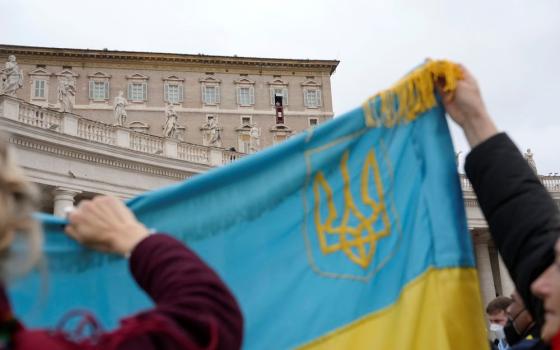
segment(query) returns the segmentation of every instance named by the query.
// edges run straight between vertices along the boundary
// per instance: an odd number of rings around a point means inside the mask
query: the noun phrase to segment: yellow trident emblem
[[[350,177],[347,164],[349,157],[349,152],[345,151],[340,164],[340,168],[343,180],[343,189],[344,207],[340,226],[334,228],[333,223],[339,217],[333,199],[333,193],[322,172],[316,174],[313,181],[314,203],[314,219],[317,230],[321,250],[324,255],[341,251],[353,262],[363,268],[367,268],[370,264],[376,251],[376,245],[378,240],[390,234],[390,223],[386,208],[383,191],[383,187],[375,154],[372,149],[367,155],[361,174],[361,183],[360,190],[362,203],[371,208],[371,214],[367,216],[360,212],[354,201],[350,186]],[[325,221],[321,222],[320,188],[324,191],[327,200],[328,214]],[[370,169],[373,173],[373,179],[375,184],[378,200],[376,201],[370,197],[369,187]],[[352,214],[359,223],[354,227],[347,225]],[[374,224],[380,219],[382,223],[382,230],[374,230]],[[335,243],[329,243],[328,237],[337,236]]]

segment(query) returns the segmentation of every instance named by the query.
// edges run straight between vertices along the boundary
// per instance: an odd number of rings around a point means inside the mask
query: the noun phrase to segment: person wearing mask
[[[535,345],[540,337],[539,332],[531,315],[526,308],[518,292],[514,291],[511,298],[512,302],[507,309],[508,320],[504,328],[505,340],[512,350],[522,350],[529,349]]]
[[[504,350],[508,348],[508,344],[505,338],[504,328],[508,321],[508,317],[507,310],[512,301],[509,297],[499,296],[487,304],[486,311],[487,317],[490,324],[490,335],[494,348],[498,350]]]
[[[129,256],[130,271],[140,287],[151,297],[155,305],[153,309],[138,313],[123,320],[119,329],[106,333],[101,332],[95,319],[90,314],[83,318],[93,329],[94,336],[78,340],[75,335],[60,329],[40,330],[28,329],[13,316],[4,288],[0,288],[0,349],[27,350],[43,350],[100,349],[107,350],[238,349],[242,346],[243,319],[237,302],[222,280],[191,250],[170,236],[162,233],[150,234],[146,228],[121,201],[113,197],[101,196],[82,201],[77,209],[69,214],[69,225],[65,228],[68,235],[87,247],[110,253]],[[15,273],[20,262],[13,263],[9,247],[18,238],[27,240],[27,270],[39,260],[42,235],[32,215],[37,199],[33,186],[25,181],[20,170],[10,157],[6,144],[0,140],[0,266],[4,283]]]

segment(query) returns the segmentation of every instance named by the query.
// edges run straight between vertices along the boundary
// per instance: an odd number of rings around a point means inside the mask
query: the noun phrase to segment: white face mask
[[[491,340],[493,341],[497,339],[500,340],[505,338],[504,328],[502,325],[491,323],[489,328],[490,332],[489,335]]]

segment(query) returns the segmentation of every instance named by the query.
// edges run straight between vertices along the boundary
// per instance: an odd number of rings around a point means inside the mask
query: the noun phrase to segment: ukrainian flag
[[[193,248],[222,276],[239,300],[246,320],[244,349],[484,349],[487,345],[478,281],[451,141],[443,110],[434,92],[434,78],[445,78],[447,90],[453,91],[462,72],[455,64],[436,60],[417,68],[392,88],[368,99],[363,106],[277,146],[174,186],[147,193],[127,203],[144,224],[159,231],[168,232]],[[30,326],[53,325],[68,309],[85,307],[93,309],[107,326],[115,326],[119,318],[151,304],[132,280],[122,259],[89,251],[69,240],[61,232],[63,220],[42,215],[47,233],[44,251],[48,261],[48,288],[41,288],[41,272],[36,272],[13,286],[10,291],[18,315]]]

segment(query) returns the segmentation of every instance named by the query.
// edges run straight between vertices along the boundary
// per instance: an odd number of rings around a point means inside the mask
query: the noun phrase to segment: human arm
[[[122,346],[117,349],[171,349],[178,344],[189,344],[188,348],[239,349],[241,344],[243,320],[238,306],[232,294],[221,280],[196,254],[172,237],[162,234],[148,235],[148,231],[120,201],[111,197],[97,197],[92,201],[88,201],[80,205],[78,209],[69,216],[70,224],[67,229],[68,234],[88,246],[105,251],[126,255],[130,252],[130,270],[140,287],[146,291],[155,302],[154,308],[124,320],[122,327],[113,333],[107,335],[106,342],[121,342]]]
[[[553,200],[511,140],[503,133],[499,134],[485,107],[476,80],[464,68],[464,79],[458,82],[455,94],[444,94],[443,103],[452,119],[462,127],[472,149],[466,160],[465,169],[489,226],[492,236],[525,304],[537,320],[541,321],[541,302],[530,292],[530,284],[552,263],[554,255],[553,247],[560,231],[558,212]]]

